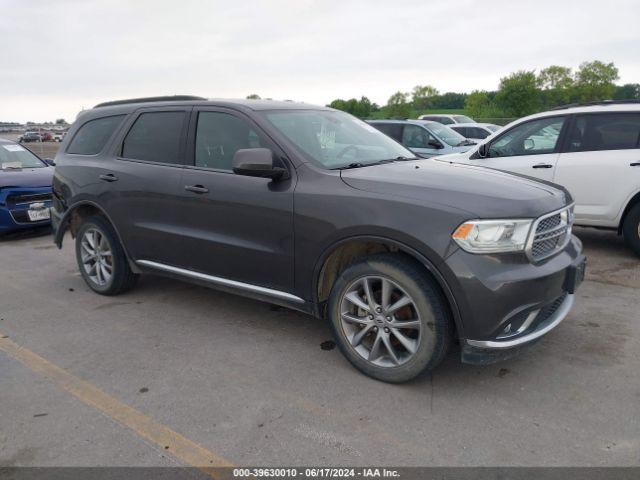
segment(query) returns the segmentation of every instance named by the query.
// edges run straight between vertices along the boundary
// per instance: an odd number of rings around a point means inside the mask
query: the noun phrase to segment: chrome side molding
[[[203,281],[218,285],[236,288],[250,292],[281,299],[297,303],[304,303],[303,299],[292,294],[285,292],[255,285],[206,274],[156,262],[147,260],[139,260],[134,263],[143,266]]]

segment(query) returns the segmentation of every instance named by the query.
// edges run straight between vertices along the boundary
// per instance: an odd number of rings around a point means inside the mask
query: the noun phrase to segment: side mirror
[[[483,143],[478,146],[478,148],[477,153],[479,158],[486,158],[488,153],[488,147],[486,143]]]
[[[430,140],[428,143],[428,146],[432,148],[438,149],[442,149],[443,147],[443,145],[438,142],[434,140]]]
[[[56,165],[54,160],[49,158],[44,159],[44,161],[48,166],[56,167],[54,166]]]
[[[266,148],[252,148],[250,149],[243,149],[237,150],[233,158],[232,164],[233,172],[238,175],[249,176],[263,178],[270,178],[274,180],[278,180],[286,177],[287,173],[286,169],[273,166],[273,154],[271,150]]]

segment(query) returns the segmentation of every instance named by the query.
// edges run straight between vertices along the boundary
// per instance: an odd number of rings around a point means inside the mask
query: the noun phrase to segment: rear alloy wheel
[[[402,254],[389,253],[373,255],[347,268],[338,278],[332,290],[329,300],[328,312],[337,342],[342,352],[353,365],[367,375],[383,381],[396,383],[410,380],[425,371],[433,369],[444,357],[450,343],[452,330],[445,301],[437,286],[420,265]]]
[[[98,293],[105,295],[116,295],[130,289],[135,283],[138,276],[131,271],[123,249],[112,226],[103,217],[95,216],[89,218],[80,226],[76,239],[76,257],[80,272],[85,281],[90,288]]]
[[[627,213],[623,226],[623,235],[626,243],[636,254],[640,256],[640,203],[638,203]]]
[[[111,281],[113,274],[113,254],[108,240],[105,235],[95,228],[90,228],[85,231],[81,239],[81,248],[82,266],[85,273],[91,281],[101,287],[108,285]]]

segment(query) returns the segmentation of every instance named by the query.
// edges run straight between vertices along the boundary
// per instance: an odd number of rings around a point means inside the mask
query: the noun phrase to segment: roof
[[[406,124],[411,124],[425,126],[435,125],[439,126],[443,126],[443,124],[434,121],[415,119],[407,119],[403,120],[393,119],[377,119],[375,120],[367,120],[367,123],[373,124],[378,123]]]
[[[453,127],[476,127],[480,126],[481,127],[494,126],[498,126],[500,125],[489,123],[484,123],[476,122],[470,123],[472,122],[469,122],[465,123],[459,123],[448,125],[446,126]]]
[[[516,122],[519,122],[525,118],[530,119],[541,118],[545,117],[584,113],[611,112],[636,112],[640,113],[640,103],[598,103],[598,104],[575,106],[569,106],[546,111],[535,114],[516,120]]]

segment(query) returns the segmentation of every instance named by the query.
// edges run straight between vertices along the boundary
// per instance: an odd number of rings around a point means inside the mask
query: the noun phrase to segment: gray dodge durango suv
[[[90,288],[103,295],[117,295],[132,287],[140,273],[158,273],[275,303],[328,319],[343,355],[363,373],[386,382],[403,382],[437,366],[455,340],[460,343],[463,362],[486,363],[510,356],[557,326],[572,308],[575,290],[583,278],[585,261],[580,241],[572,235],[572,198],[562,187],[488,169],[416,158],[409,150],[366,123],[338,110],[288,102],[210,100],[186,96],[149,98],[104,103],[81,113],[65,138],[55,160],[52,217],[58,247],[68,229],[74,238],[79,270]]]

